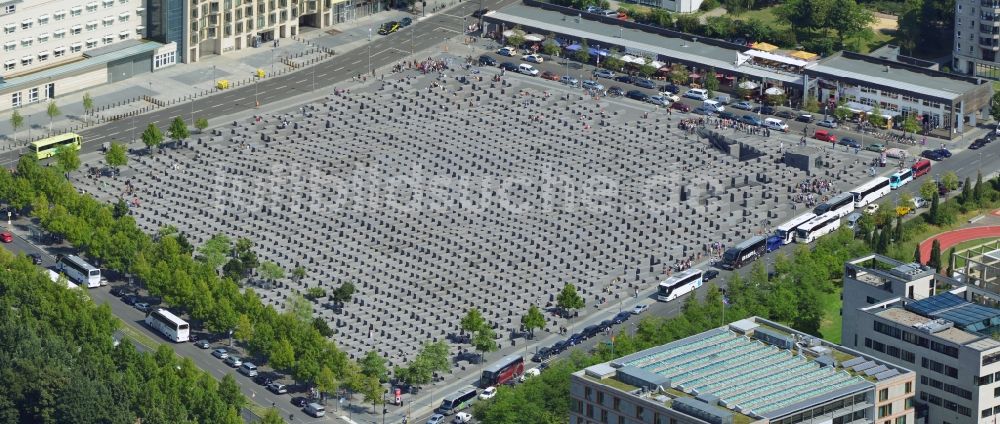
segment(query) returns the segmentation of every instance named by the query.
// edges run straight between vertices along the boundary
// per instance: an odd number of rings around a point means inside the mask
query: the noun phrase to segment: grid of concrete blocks
[[[78,187],[110,202],[121,196],[126,178],[139,190],[139,205],[131,211],[146,231],[173,224],[199,244],[215,233],[254,239],[262,260],[273,261],[288,271],[302,265],[308,275],[298,282],[287,279],[268,289],[258,289],[265,302],[283,309],[291,295],[318,285],[328,292],[348,281],[359,289],[350,304],[337,311],[326,298],[314,302],[314,312],[336,328],[335,340],[355,358],[374,348],[396,365],[410,360],[426,340],[440,340],[458,331],[458,322],[470,307],[478,307],[495,328],[502,347],[520,330],[520,316],[533,304],[552,307],[564,283],[575,283],[587,303],[583,315],[664,279],[666,266],[688,257],[707,259],[712,241],[732,245],[795,214],[791,197],[798,182],[813,177],[833,178],[841,191],[859,184],[866,170],[849,156],[827,155],[830,166],[811,176],[781,164],[777,140],[746,136],[741,140],[761,150],[763,156],[743,162],[710,146],[705,140],[677,127],[683,117],[624,99],[597,99],[535,79],[512,77],[493,82],[493,74],[421,75],[407,71],[347,92],[338,89],[323,99],[283,113],[264,114],[237,121],[152,155],[136,155],[116,181],[75,177]],[[565,322],[549,313],[550,329]],[[456,353],[473,350],[467,345],[453,345]]]

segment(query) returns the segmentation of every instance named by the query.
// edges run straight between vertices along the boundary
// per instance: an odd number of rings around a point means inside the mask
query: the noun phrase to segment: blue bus
[[[889,182],[890,188],[894,190],[897,189],[913,180],[913,171],[910,167],[897,172],[893,174],[889,177]]]

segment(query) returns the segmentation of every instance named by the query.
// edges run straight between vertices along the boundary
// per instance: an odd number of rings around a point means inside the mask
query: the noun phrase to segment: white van
[[[764,126],[772,130],[787,132],[789,127],[783,120],[776,118],[766,118],[764,121]]]
[[[708,100],[709,98],[707,90],[698,88],[694,88],[687,91],[684,95],[684,97],[690,98],[702,101]]]
[[[325,415],[325,408],[321,405],[317,403],[309,403],[303,408],[304,412],[316,418],[321,417]]]
[[[243,362],[241,366],[239,367],[238,371],[243,374],[249,377],[254,377],[258,375],[258,371],[256,366],[249,362]]]
[[[518,67],[518,72],[527,75],[534,76],[538,75],[539,71],[529,64],[522,63]]]
[[[704,107],[712,110],[716,112],[722,112],[726,109],[721,103],[715,100],[704,100],[703,105]]]

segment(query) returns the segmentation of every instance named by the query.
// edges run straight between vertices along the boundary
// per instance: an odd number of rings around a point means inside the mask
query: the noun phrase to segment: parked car
[[[982,139],[978,139],[974,141],[974,142],[970,144],[969,149],[973,150],[977,150],[985,146],[986,142]]]
[[[632,84],[635,78],[629,75],[620,75],[616,77],[615,76],[615,81],[621,82],[629,84]]]
[[[497,390],[495,386],[490,386],[485,389],[484,389],[482,393],[479,394],[479,398],[482,400],[487,400],[493,398],[496,394]]]
[[[480,18],[484,15],[489,12],[489,9],[484,8],[475,11],[470,15],[474,18]]]
[[[457,412],[452,422],[458,424],[463,424],[470,423],[472,419],[472,415],[467,412]]]
[[[610,96],[615,97],[619,97],[624,95],[624,91],[620,87],[614,86],[610,87],[607,91],[607,95]]]
[[[704,105],[700,105],[692,110],[692,113],[699,115],[711,116],[715,114],[716,110],[709,106]]]
[[[537,76],[539,73],[539,71],[529,64],[523,63],[518,65],[518,72],[525,75],[532,76]]]
[[[110,290],[110,294],[113,296],[117,297],[121,297],[128,293],[128,292],[125,286],[115,286]]]
[[[278,383],[276,382],[272,382],[265,387],[273,393],[278,394],[284,394],[288,392],[287,387],[283,384]]]
[[[605,87],[601,84],[593,80],[584,80],[581,85],[583,89],[591,90],[591,89],[599,91],[603,91]]]
[[[714,279],[719,275],[719,270],[710,269],[703,272],[703,281],[710,281]]]
[[[835,119],[831,117],[828,117],[816,123],[816,125],[823,127],[830,128],[837,128],[837,123]]]
[[[632,314],[638,315],[644,312],[648,309],[649,305],[647,304],[639,304],[634,307],[632,311]]]
[[[555,81],[559,81],[560,80],[560,76],[553,72],[549,71],[545,71],[539,76],[543,79]]]
[[[498,66],[502,69],[506,71],[517,72],[518,70],[518,66],[510,62],[503,62]]]
[[[704,89],[697,88],[693,88],[685,92],[683,96],[684,97],[690,98],[701,101],[708,100],[709,96],[708,95],[708,91]]]
[[[387,35],[395,32],[399,30],[400,26],[399,22],[394,21],[390,21],[382,24],[378,30],[378,34],[383,35]]]
[[[940,161],[944,159],[944,156],[943,156],[935,150],[925,150],[923,151],[922,151],[920,156],[921,156],[928,159],[936,161]]]
[[[299,407],[301,408],[306,406],[309,402],[309,398],[300,396],[296,396],[291,398],[291,402],[294,406]]]
[[[560,83],[568,85],[575,87],[579,84],[579,80],[577,78],[567,75],[565,75],[560,78]]]
[[[751,102],[747,101],[740,101],[729,105],[734,108],[748,111],[752,110],[754,106]]]
[[[227,350],[224,348],[217,348],[219,349],[215,349],[212,353],[212,356],[214,356],[217,358],[225,360],[229,356]]]
[[[845,137],[837,142],[838,145],[847,146],[851,148],[860,148],[861,144],[857,141],[851,138],[847,137]]]
[[[944,148],[940,148],[935,150],[940,155],[945,158],[949,158],[953,155],[952,154],[948,149]]]
[[[680,90],[680,87],[672,83],[661,86],[659,89],[660,92],[668,92],[674,94],[678,94]]]
[[[531,361],[534,362],[542,362],[547,359],[550,353],[550,349],[547,347],[543,347],[538,349],[538,351],[532,356]]]
[[[517,53],[517,52],[516,48],[508,46],[499,49],[496,53],[503,56],[514,57]]]
[[[572,346],[573,345],[577,345],[579,344],[586,339],[585,335],[581,333],[574,333],[574,334],[570,336],[567,340],[568,344]]]
[[[428,420],[425,424],[442,424],[445,422],[446,418],[444,415],[440,414],[433,414]]]
[[[580,333],[586,338],[591,338],[599,334],[603,330],[599,324],[594,324],[596,325],[591,325],[584,328]]]
[[[549,351],[549,355],[556,355],[565,351],[568,346],[569,348],[569,342],[565,341],[560,341],[552,345]]]
[[[223,362],[228,365],[235,368],[240,367],[243,363],[241,359],[239,357],[235,356],[227,356],[229,357],[225,358]]]
[[[759,113],[763,115],[769,115],[774,114],[776,110],[774,107],[767,105],[762,105],[752,109],[753,112]]]
[[[7,243],[12,243],[13,241],[13,237],[12,233],[8,232],[3,232],[1,233],[0,234],[0,242]]]
[[[636,100],[643,101],[647,101],[647,100],[649,96],[642,92],[637,90],[630,90],[624,95],[627,97]]]
[[[884,145],[880,143],[872,143],[865,147],[866,150],[875,152],[880,153],[885,151],[886,149],[885,145]]]
[[[584,9],[585,12],[592,13],[599,13],[603,11],[603,9],[597,6],[589,6]]]
[[[541,55],[537,54],[530,54],[522,56],[522,60],[529,62],[538,63],[543,63],[544,59]]]
[[[729,111],[718,112],[717,116],[722,119],[738,120],[739,118],[737,115]]]
[[[599,70],[595,70],[593,75],[596,77],[601,78],[611,79],[615,78],[615,73],[612,71],[604,69],[597,69]]]
[[[799,114],[795,119],[796,121],[808,123],[813,123],[814,119],[813,115],[809,114]]]
[[[741,121],[747,124],[757,126],[763,126],[764,124],[763,120],[762,120],[755,115],[751,114],[746,114],[741,117]]]
[[[519,380],[522,382],[532,377],[534,377],[540,375],[540,370],[537,368],[531,368],[527,370],[520,376]]]
[[[134,304],[134,307],[138,310],[142,312],[148,312],[150,309],[150,304],[145,302],[139,302]]]
[[[642,88],[651,89],[655,89],[656,87],[655,83],[651,80],[642,78],[638,79],[635,79],[633,83],[635,85]]]
[[[676,102],[680,100],[680,97],[673,93],[668,91],[662,91],[658,94],[671,102]]]
[[[661,106],[669,106],[671,102],[669,100],[662,96],[656,95],[658,96],[650,96],[647,101],[653,104]]]
[[[624,311],[617,314],[612,318],[612,322],[616,324],[620,324],[626,321],[631,317],[631,313],[628,311]]]
[[[834,143],[837,141],[837,137],[826,130],[816,130],[814,134],[814,138],[818,140]]]
[[[879,207],[879,205],[875,203],[874,203],[867,205],[864,210],[865,213],[870,214],[874,214],[878,211]]]
[[[486,55],[481,55],[479,58],[479,65],[482,66],[496,66],[497,63],[495,59],[490,56]]]
[[[675,102],[671,104],[670,108],[676,110],[683,112],[689,112],[691,111],[691,107],[684,103],[680,102]]]
[[[774,114],[774,115],[778,117],[791,120],[796,118],[796,115],[790,111],[782,110],[778,111]]]
[[[34,265],[41,265],[42,263],[42,258],[40,254],[36,253],[30,253],[26,255],[31,260]]]
[[[412,24],[412,19],[408,17],[403,17],[399,22],[402,27],[406,27]]]
[[[209,344],[208,340],[203,339],[194,343],[195,346],[202,349],[208,349],[210,346],[210,342]]]

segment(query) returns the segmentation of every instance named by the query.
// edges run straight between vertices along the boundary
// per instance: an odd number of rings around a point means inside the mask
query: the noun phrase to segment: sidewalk
[[[277,46],[266,44],[258,48],[250,48],[220,56],[208,56],[195,63],[177,65],[116,83],[106,84],[78,92],[58,95],[54,100],[62,113],[52,121],[52,133],[77,130],[83,127],[98,124],[101,120],[144,113],[158,107],[189,100],[192,96],[201,97],[215,93],[214,81],[229,80],[231,87],[235,82],[252,80],[256,71],[261,68],[268,76],[278,73],[304,67],[332,57],[331,52],[341,53],[360,47],[367,42],[370,27],[373,34],[382,22],[409,17],[415,21],[420,17],[401,10],[390,10],[334,25],[326,29],[304,28],[297,37],[280,39]],[[50,128],[49,118],[46,112],[49,103],[43,101],[19,108],[25,124],[15,133],[10,123],[10,111],[0,121],[0,152],[18,148],[29,140],[47,136]],[[433,16],[432,9],[457,5],[458,0],[428,0],[428,16]],[[84,114],[82,99],[88,91],[95,105],[90,117]]]

